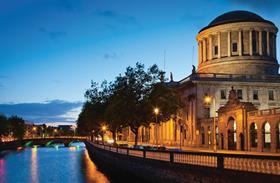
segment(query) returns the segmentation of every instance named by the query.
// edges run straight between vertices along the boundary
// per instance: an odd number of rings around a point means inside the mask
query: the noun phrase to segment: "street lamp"
[[[102,137],[102,141],[104,145],[104,136],[106,132],[107,128],[106,124],[105,126],[104,124],[101,128],[102,132],[103,130]]]
[[[102,131],[104,131],[104,133],[107,129],[108,128],[104,125],[103,127],[102,125]]]
[[[159,132],[158,125],[158,121],[157,117],[159,113],[159,108],[155,107],[157,108],[154,108],[154,110],[156,121],[156,129],[157,127],[156,132],[157,132],[156,135],[156,143],[158,146],[158,130]]]
[[[208,95],[207,94],[204,98],[204,100],[205,104],[210,105],[213,100],[214,113],[213,122],[214,123],[213,126],[214,126],[213,129],[214,134],[213,145],[213,149],[215,153],[217,150],[216,134],[216,121],[215,119],[216,115],[216,111],[215,106],[216,108],[215,101],[215,97],[212,97]]]
[[[32,129],[33,133],[32,132],[33,135],[33,139],[35,136],[35,134],[37,129],[34,125]]]

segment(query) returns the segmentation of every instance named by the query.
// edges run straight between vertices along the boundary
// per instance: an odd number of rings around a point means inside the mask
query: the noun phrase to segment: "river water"
[[[110,181],[104,174],[100,172],[90,158],[88,152],[85,147],[83,143],[78,143],[73,145],[75,146],[69,147],[62,147],[58,146],[48,147],[40,147],[26,148],[21,150],[4,152],[1,153],[0,160],[0,183],[51,183],[53,182],[58,183],[81,183],[85,182],[102,183],[106,183]]]

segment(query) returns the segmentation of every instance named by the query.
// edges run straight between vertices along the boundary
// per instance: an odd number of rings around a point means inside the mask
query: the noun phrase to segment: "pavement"
[[[214,153],[231,154],[238,154],[245,155],[243,154],[250,155],[258,155],[279,156],[280,158],[280,153],[274,152],[276,153],[270,152],[264,152],[246,151],[228,150],[217,150],[215,153],[214,150],[209,148],[193,147],[189,147],[183,146],[180,148],[180,146],[175,146],[163,145],[167,148],[170,149],[181,149],[182,151],[193,152],[203,152]],[[134,142],[121,141],[117,141],[118,144],[127,144],[131,146],[135,145],[134,144]],[[138,145],[147,146],[158,146],[158,145],[147,143],[138,142]]]

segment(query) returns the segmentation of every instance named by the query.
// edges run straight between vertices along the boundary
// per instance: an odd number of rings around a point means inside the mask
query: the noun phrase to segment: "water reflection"
[[[26,148],[20,151],[12,151],[10,152],[2,158],[0,158],[0,183],[8,183],[12,182],[27,183],[38,183],[36,182],[45,183],[62,183],[67,182],[76,183],[82,183],[86,182],[93,183],[109,183],[109,181],[105,175],[99,172],[97,168],[91,160],[89,156],[88,151],[84,148],[84,144],[80,143],[78,146],[66,147],[62,147],[57,149],[54,147],[40,147]]]
[[[31,153],[31,182],[33,183],[35,183],[39,182],[38,179],[38,172],[37,157],[37,146],[36,146],[32,148]]]
[[[85,162],[85,170],[86,182],[105,183],[109,183],[109,181],[105,175],[98,171],[96,166],[94,165],[89,156],[88,151],[84,151],[84,153],[83,158],[84,158],[83,162]]]
[[[2,182],[1,178],[4,176],[5,172],[5,160],[4,159],[0,159],[0,181]]]

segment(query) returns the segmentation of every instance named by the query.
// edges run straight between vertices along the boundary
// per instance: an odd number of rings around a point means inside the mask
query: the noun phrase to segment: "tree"
[[[0,114],[0,137],[4,135],[8,135],[9,131],[9,126],[11,125],[9,125],[7,117],[4,115]]]
[[[152,88],[149,96],[149,100],[151,103],[153,107],[155,107],[159,108],[159,109],[158,122],[163,122],[167,121],[173,116],[177,114],[178,110],[184,107],[184,104],[178,91],[177,88],[171,87],[173,86],[168,85],[168,83],[161,82],[159,83],[155,83]]]
[[[95,134],[103,136],[103,133],[101,129],[101,124],[103,124],[105,120],[105,113],[109,100],[108,100],[111,94],[111,83],[107,83],[107,81],[102,82],[100,86],[99,87],[98,83],[92,81],[91,86],[92,87],[85,92],[85,97],[87,100],[84,105],[82,111],[79,116],[77,122],[77,129],[78,133],[82,134],[89,135],[94,131]]]
[[[11,126],[11,130],[13,133],[13,137],[20,139],[22,139],[24,137],[25,131],[25,123],[23,119],[17,116],[12,116],[7,120],[10,122]]]
[[[149,99],[149,95],[151,91],[152,85],[158,82],[164,73],[158,69],[156,65],[151,66],[146,72],[144,66],[144,65],[137,62],[135,68],[129,67],[127,68],[124,76],[124,80],[122,90],[121,100],[123,109],[122,110],[126,112],[127,123],[131,130],[135,136],[135,145],[139,144],[138,143],[138,131],[140,126],[148,126],[150,122],[152,114],[151,104]]]

